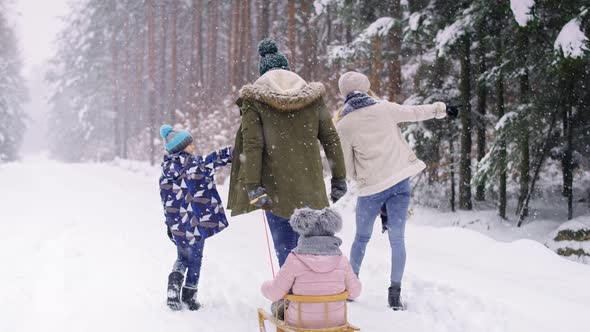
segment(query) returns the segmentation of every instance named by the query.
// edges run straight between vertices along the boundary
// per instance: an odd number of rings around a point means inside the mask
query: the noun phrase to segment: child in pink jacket
[[[297,246],[289,255],[274,280],[264,282],[261,289],[264,296],[273,302],[280,301],[291,289],[293,294],[298,295],[316,296],[323,295],[334,295],[345,291],[349,291],[349,299],[354,299],[360,295],[361,289],[361,283],[354,273],[348,259],[340,252],[341,239],[333,235],[342,229],[342,220],[340,215],[332,209],[316,210],[305,208],[296,210],[289,222],[294,230],[300,235]],[[344,302],[328,303],[328,327],[326,324],[325,303],[301,303],[301,327],[298,322],[298,304],[293,302],[288,305],[285,316],[287,323],[292,326],[306,328],[316,328],[337,327],[345,324],[345,317]]]

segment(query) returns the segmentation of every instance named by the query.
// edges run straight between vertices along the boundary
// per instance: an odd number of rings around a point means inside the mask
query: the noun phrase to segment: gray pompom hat
[[[296,209],[289,222],[293,229],[302,237],[323,236],[333,236],[342,229],[342,218],[339,213],[330,208],[326,208],[322,210],[315,210],[308,208],[304,208],[300,209]]]

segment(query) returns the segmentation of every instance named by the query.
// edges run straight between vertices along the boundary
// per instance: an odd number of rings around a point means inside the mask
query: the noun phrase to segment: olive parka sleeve
[[[244,169],[244,185],[250,190],[261,185],[262,160],[262,156],[264,145],[264,136],[260,116],[250,103],[249,101],[244,101],[241,107],[242,115],[241,122],[241,126],[243,142],[243,150],[244,160],[242,161]]]
[[[340,139],[330,114],[327,110],[323,101],[321,101],[321,105],[319,109],[320,115],[320,122],[318,138],[325,152],[332,174],[332,179],[346,179],[346,168]]]

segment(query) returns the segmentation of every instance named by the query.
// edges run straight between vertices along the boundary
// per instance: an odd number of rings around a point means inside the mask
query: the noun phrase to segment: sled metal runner
[[[287,301],[297,303],[298,308],[298,325],[301,326],[301,303],[325,303],[325,315],[326,327],[328,324],[328,303],[335,302],[343,302],[344,306],[345,324],[337,327],[329,327],[316,329],[296,327],[287,324],[286,320],[284,321],[278,319],[278,309],[274,316],[261,308],[258,309],[258,313],[260,332],[268,332],[265,326],[265,321],[269,321],[276,326],[276,332],[349,332],[360,331],[360,328],[354,326],[348,322],[347,313],[347,304],[348,292],[344,292],[336,295],[314,296],[286,295],[283,299],[286,303]],[[283,317],[285,317],[285,306],[283,306]]]

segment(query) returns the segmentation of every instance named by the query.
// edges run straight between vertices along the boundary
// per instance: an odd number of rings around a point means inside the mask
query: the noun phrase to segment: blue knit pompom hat
[[[193,137],[187,131],[175,129],[169,125],[163,125],[160,129],[160,135],[165,143],[165,148],[167,152],[171,154],[180,152],[182,151],[193,142]]]
[[[264,75],[268,71],[274,69],[279,69],[290,70],[288,61],[286,57],[279,51],[276,43],[273,39],[265,38],[258,45],[258,51],[260,56],[259,63],[259,72],[260,76]]]

